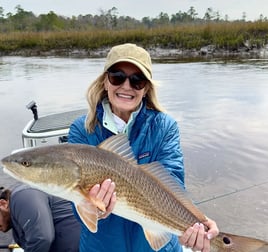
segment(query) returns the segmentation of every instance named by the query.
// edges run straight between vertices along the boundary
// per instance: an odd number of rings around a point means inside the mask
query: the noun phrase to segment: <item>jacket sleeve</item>
[[[159,142],[159,147],[157,157],[157,161],[161,162],[169,171],[171,175],[173,175],[182,187],[183,188],[185,188],[184,183],[184,165],[183,154],[180,142],[180,133],[178,125],[176,121],[172,119],[171,120],[167,120],[162,128],[162,138]]]
[[[12,219],[13,229],[19,232],[18,237],[19,241],[16,241],[25,251],[30,252],[45,252],[49,251],[51,245],[54,239],[55,235],[53,220],[47,196],[43,193],[36,190],[23,190],[16,193],[12,196],[10,204]]]
[[[85,127],[85,116],[82,116],[78,118],[71,124],[68,136],[68,142],[71,143],[75,143],[88,144],[87,139],[87,133]]]

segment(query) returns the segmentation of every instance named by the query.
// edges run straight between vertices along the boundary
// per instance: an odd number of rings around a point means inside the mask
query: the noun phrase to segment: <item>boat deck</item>
[[[43,116],[38,118],[37,120],[33,119],[26,125],[22,132],[22,139],[24,148],[36,146],[36,139],[45,139],[53,137],[64,137],[68,134],[71,123],[78,117],[87,113],[87,109],[81,109],[77,110],[59,113]]]

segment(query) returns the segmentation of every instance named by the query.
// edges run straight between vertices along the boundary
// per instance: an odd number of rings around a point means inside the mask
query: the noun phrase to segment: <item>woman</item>
[[[179,130],[176,121],[164,113],[156,97],[155,83],[152,79],[152,68],[150,55],[146,50],[133,44],[124,44],[113,47],[107,57],[103,72],[90,86],[87,93],[87,98],[89,105],[88,115],[80,117],[71,125],[68,139],[69,143],[81,143],[93,145],[97,145],[114,134],[123,133],[127,134],[133,151],[139,164],[143,164],[158,161],[175,177],[179,185],[184,189],[184,177],[183,156],[181,151]],[[115,251],[120,251],[124,252],[133,251],[146,252],[153,251],[145,238],[143,230],[138,224],[111,214],[116,201],[115,186],[114,182],[107,178],[101,185],[97,184],[90,190],[89,194],[103,201],[107,208],[107,211],[98,224],[98,232],[93,234],[89,232],[84,225],[82,229],[80,251],[94,251],[98,252]],[[196,224],[188,229],[180,239],[182,244],[205,252],[209,251],[209,239],[214,237],[219,233],[216,224],[213,220],[208,220],[207,225],[210,229],[206,234],[203,224]],[[183,251],[175,234],[167,245],[159,251]]]

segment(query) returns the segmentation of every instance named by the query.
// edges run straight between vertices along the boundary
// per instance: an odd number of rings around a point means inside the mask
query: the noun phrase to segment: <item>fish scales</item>
[[[138,167],[134,162],[130,162],[123,159],[119,156],[115,158],[113,153],[108,151],[85,145],[82,145],[78,151],[72,153],[71,160],[76,160],[76,164],[80,167],[83,167],[81,177],[82,178],[79,184],[82,188],[86,187],[90,188],[97,183],[101,183],[105,178],[111,178],[116,184],[117,199],[127,199],[129,206],[135,209],[145,216],[150,216],[151,220],[159,221],[166,225],[172,226],[173,232],[180,233],[179,230],[181,231],[200,220],[184,208],[171,191],[163,190],[157,179],[150,176],[144,176],[145,166]],[[157,195],[157,200],[155,200],[151,195]],[[184,219],[178,219],[178,216],[182,216]],[[158,165],[156,169],[163,169]],[[170,219],[175,220],[170,224]],[[206,218],[202,216],[203,220]]]

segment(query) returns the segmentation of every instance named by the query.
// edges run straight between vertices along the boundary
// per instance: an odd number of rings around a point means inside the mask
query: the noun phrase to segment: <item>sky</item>
[[[46,14],[52,11],[58,15],[68,16],[69,17],[88,14],[99,15],[101,11],[106,11],[116,7],[119,16],[129,16],[140,20],[144,17],[156,18],[161,12],[169,14],[170,16],[179,12],[179,11],[186,12],[193,6],[198,14],[198,17],[203,18],[205,13],[208,8],[212,8],[213,11],[218,11],[223,19],[228,14],[228,20],[242,19],[244,12],[246,15],[246,20],[250,20],[253,21],[258,19],[262,13],[263,17],[268,17],[268,0],[132,0],[134,1],[126,0],[79,0],[45,0],[41,1],[35,0],[0,0],[0,5],[4,10],[4,14],[10,12],[14,14],[16,13],[15,7],[19,5],[26,11],[32,11],[35,15]]]

